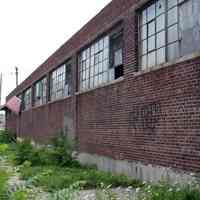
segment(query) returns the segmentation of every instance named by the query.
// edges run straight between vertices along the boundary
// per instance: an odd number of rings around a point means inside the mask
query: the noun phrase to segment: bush
[[[22,164],[26,161],[30,161],[32,163],[33,160],[35,160],[35,154],[34,150],[33,145],[32,145],[30,140],[22,140],[24,141],[17,142],[17,144],[15,146],[15,155],[16,153],[15,160],[16,164],[20,165]]]
[[[25,140],[17,142],[15,146],[15,150],[16,154],[15,159],[16,164],[20,165],[27,161],[31,162],[31,165],[35,166],[44,165],[50,165],[63,166],[80,167],[80,164],[72,158],[73,146],[73,142],[68,139],[62,133],[59,137],[55,138],[52,140],[52,144],[48,146],[37,147],[33,146],[33,145],[30,140]]]
[[[74,149],[75,143],[71,139],[61,132],[59,136],[60,137],[56,137],[51,140],[52,147],[53,149],[54,154],[53,156],[55,160],[56,158],[57,164],[59,164],[61,166],[67,166],[78,165],[78,164],[72,157],[72,153]]]
[[[14,132],[7,130],[0,130],[0,143],[4,143],[8,144],[9,143],[16,142],[16,134]]]

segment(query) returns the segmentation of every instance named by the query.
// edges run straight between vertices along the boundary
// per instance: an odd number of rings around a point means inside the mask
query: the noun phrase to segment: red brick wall
[[[80,151],[98,154],[108,156],[117,159],[124,159],[141,161],[144,163],[148,163],[188,170],[192,170],[199,171],[200,159],[200,137],[199,133],[200,127],[200,90],[199,86],[200,76],[200,59],[194,62],[190,62],[168,67],[146,74],[135,76],[127,74],[122,82],[87,93],[87,95],[83,94],[78,98],[78,131],[80,142]]]
[[[200,137],[199,133],[200,127],[200,60],[199,58],[146,73],[141,74],[137,74],[138,67],[137,38],[137,14],[131,6],[135,5],[136,0],[115,0],[102,11],[54,54],[9,96],[10,97],[19,93],[29,86],[46,73],[50,71],[72,55],[74,55],[74,60],[76,60],[76,53],[86,44],[92,41],[105,31],[108,31],[118,20],[123,19],[124,37],[124,50],[123,54],[124,66],[124,79],[117,83],[81,94],[75,94],[75,88],[77,88],[76,73],[77,67],[74,61],[73,70],[74,88],[72,97],[61,101],[56,102],[27,111],[23,112],[21,116],[20,136],[30,136],[37,140],[45,140],[50,136],[54,134],[62,128],[64,114],[68,114],[74,120],[74,126],[79,142],[79,147],[81,152],[85,152],[108,156],[117,159],[124,159],[140,161],[148,163],[187,170],[199,171],[200,161]],[[16,121],[12,119],[6,122],[13,124]]]
[[[25,111],[20,115],[20,122],[18,136],[21,137],[26,137],[31,138],[37,141],[40,141],[47,142],[48,139],[54,136],[59,134],[63,127],[64,116],[66,115],[72,118],[73,118],[72,108],[71,105],[72,99],[70,96],[69,98],[55,102],[50,103],[46,105],[35,108],[31,110]]]

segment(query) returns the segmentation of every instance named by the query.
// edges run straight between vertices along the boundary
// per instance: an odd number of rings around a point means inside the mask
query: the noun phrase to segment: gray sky
[[[0,1],[0,72],[3,72],[3,100],[5,96],[15,88],[14,66],[19,66],[19,77],[21,83],[27,76],[41,64],[88,21],[95,15],[107,4],[112,0],[71,0],[73,1],[65,0],[19,0],[15,1],[11,0]]]

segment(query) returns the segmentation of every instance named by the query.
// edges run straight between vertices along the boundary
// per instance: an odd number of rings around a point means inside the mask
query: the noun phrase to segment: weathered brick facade
[[[140,161],[145,164],[151,164],[189,171],[199,172],[200,168],[200,74],[200,58],[198,54],[188,59],[183,59],[173,63],[161,66],[159,68],[148,71],[140,71],[138,66],[137,15],[137,9],[146,1],[128,0],[114,0],[57,51],[29,77],[17,88],[10,94],[8,98],[19,94],[46,74],[48,74],[55,68],[69,58],[73,58],[73,89],[72,96],[65,99],[54,102],[49,102],[48,104],[22,112],[20,116],[10,116],[7,120],[7,127],[16,130],[17,134],[22,137],[31,137],[37,140],[45,140],[63,128],[64,119],[66,116],[72,120],[72,129],[79,141],[79,150],[82,152],[106,156],[118,160],[129,160]],[[106,34],[120,27],[123,27],[123,38],[124,48],[123,52],[124,74],[123,78],[101,87],[82,93],[78,92],[77,57],[80,50],[100,36]]]

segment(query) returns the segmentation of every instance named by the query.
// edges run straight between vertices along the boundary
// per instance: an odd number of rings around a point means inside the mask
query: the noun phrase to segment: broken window
[[[80,53],[79,62],[79,73],[80,89],[81,91],[94,88],[100,85],[104,84],[108,82],[116,79],[122,76],[123,76],[122,47],[122,33],[111,36],[113,37],[106,36],[102,38]]]
[[[46,77],[36,83],[34,87],[34,102],[35,106],[38,106],[46,103],[47,99],[47,79]]]
[[[32,107],[32,88],[27,89],[24,93],[23,98],[23,110],[27,110]]]
[[[113,67],[114,74],[113,78],[116,79],[117,79],[123,76],[123,46],[122,33],[119,33],[115,35],[111,38],[110,47],[110,54],[111,66],[110,64],[111,69],[111,71]]]
[[[139,46],[140,62],[143,70],[144,69],[169,61],[173,60],[181,56],[200,50],[199,44],[200,40],[200,18],[199,14],[200,6],[200,0],[154,0],[151,4],[141,11],[139,23]]]
[[[52,101],[60,99],[68,96],[71,95],[71,66],[70,62],[68,62],[62,65],[51,73],[50,82],[50,96]]]

